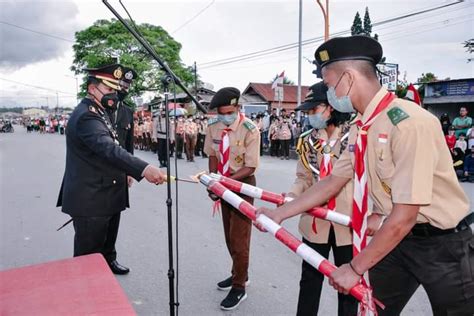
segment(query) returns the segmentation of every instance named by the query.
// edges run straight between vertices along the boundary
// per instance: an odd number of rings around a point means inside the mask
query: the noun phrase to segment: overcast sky
[[[278,73],[284,70],[287,76],[296,82],[298,74],[298,51],[294,49],[250,60],[207,68],[199,64],[297,42],[298,38],[298,0],[267,1],[253,0],[158,1],[122,0],[138,24],[145,22],[162,26],[183,46],[181,56],[184,63],[190,65],[196,60],[200,79],[213,85],[215,89],[227,86],[234,86],[242,90],[251,82],[268,82]],[[76,81],[69,69],[72,62],[72,46],[75,32],[86,28],[98,19],[111,19],[112,15],[100,0],[73,0],[37,1],[0,0],[0,106],[31,106],[44,105],[55,106],[58,99],[60,106],[75,106]],[[433,72],[440,78],[465,78],[474,77],[474,63],[467,63],[468,56],[461,42],[474,37],[474,0],[465,0],[464,2],[444,9],[373,28],[373,33],[378,33],[388,62],[399,64],[401,78],[406,73],[407,80],[414,82],[422,73]],[[390,1],[330,0],[330,32],[335,33],[349,29],[357,10],[363,15],[365,7],[369,7],[372,23],[408,13],[450,3],[456,0]],[[303,40],[322,36],[324,32],[322,14],[315,0],[303,0]],[[314,43],[303,47],[302,85],[310,85],[318,80],[312,73],[314,66],[306,60],[312,60],[314,51],[320,43]],[[204,12],[183,26],[187,21],[207,7]],[[109,0],[114,6],[119,7],[118,0]]]

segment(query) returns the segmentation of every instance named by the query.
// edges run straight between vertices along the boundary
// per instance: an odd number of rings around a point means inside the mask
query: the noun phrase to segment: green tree
[[[290,79],[285,75],[283,79],[283,84],[290,85],[295,85],[295,82]],[[272,83],[279,77],[279,74],[276,74],[274,78],[269,82]]]
[[[359,12],[357,12],[354,19],[351,29],[351,35],[354,35],[363,34],[364,32],[362,24],[362,21]]]
[[[474,38],[468,40],[463,43],[463,47],[466,48],[466,52],[472,55],[474,51]],[[468,63],[472,61],[474,60],[472,59],[474,58],[470,57],[467,59]]]
[[[372,25],[369,13],[368,7],[366,7],[365,12],[363,24],[363,33],[367,36],[371,36],[372,30]]]
[[[123,65],[133,68],[138,73],[138,77],[133,84],[129,96],[137,96],[147,91],[159,91],[162,87],[160,79],[163,74],[159,66],[118,20],[98,20],[91,26],[82,31],[76,32],[75,37],[76,42],[73,46],[74,58],[71,70],[77,74],[81,73],[83,68],[94,67],[116,62],[117,56]],[[162,27],[144,23],[137,26],[142,35],[151,45],[177,76],[182,80],[185,85],[191,85],[194,80],[192,68],[183,64],[180,57],[181,44],[174,40]],[[79,95],[84,96],[86,92],[85,79]]]
[[[418,78],[417,81],[420,85],[418,89],[420,96],[424,97],[425,84],[428,83],[438,81],[438,79],[436,75],[430,72],[426,73],[422,73],[421,77]]]

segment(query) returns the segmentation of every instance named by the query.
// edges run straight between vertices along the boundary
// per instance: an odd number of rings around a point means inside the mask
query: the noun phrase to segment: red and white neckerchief
[[[334,147],[338,140],[334,139],[330,141],[327,141],[323,139],[319,140],[322,150],[322,155],[323,155],[320,166],[319,171],[319,178],[320,180],[328,176],[332,173],[333,165],[331,160],[332,156],[332,148]],[[336,199],[337,198],[333,197],[328,200],[327,207],[329,211],[335,211],[336,207]],[[316,217],[313,217],[312,229],[315,234],[317,233],[316,221]]]
[[[355,147],[355,155],[354,192],[352,217],[353,239],[353,255],[354,257],[362,251],[367,244],[367,222],[368,200],[368,195],[367,174],[365,160],[365,156],[367,148],[367,134],[370,127],[378,116],[396,97],[393,93],[388,92],[382,99],[377,106],[366,122],[357,121],[358,131]],[[362,278],[361,282],[369,287],[369,289],[363,303],[360,306],[359,315],[377,315],[375,304],[369,284],[367,273]]]
[[[230,165],[230,143],[229,132],[233,130],[229,127],[222,129],[221,137],[221,141],[219,145],[219,159],[217,168],[219,173],[224,176],[228,178],[231,174]],[[214,203],[213,208],[213,216],[219,211],[221,203],[220,199]],[[239,124],[244,119],[244,115],[240,114],[239,117]]]
[[[356,122],[358,128],[357,140],[355,146],[355,162],[354,185],[353,212],[352,216],[353,234],[353,255],[356,256],[367,245],[367,237],[366,233],[367,225],[368,196],[367,175],[365,163],[365,157],[367,146],[367,133],[370,127],[381,112],[395,99],[395,94],[388,92],[382,99],[365,123],[360,120]]]

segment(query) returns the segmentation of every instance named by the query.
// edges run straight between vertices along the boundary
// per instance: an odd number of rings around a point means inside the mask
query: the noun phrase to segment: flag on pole
[[[280,86],[280,88],[283,84],[284,79],[284,75],[285,71],[283,71],[274,81],[272,84],[272,88],[273,90]]]
[[[417,89],[415,88],[413,84],[410,84],[407,88],[407,92],[405,97],[410,100],[418,104],[419,105],[421,105],[421,99]]]

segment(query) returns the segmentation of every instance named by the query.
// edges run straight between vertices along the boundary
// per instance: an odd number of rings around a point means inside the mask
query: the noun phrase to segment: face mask
[[[235,121],[237,117],[237,113],[235,112],[231,114],[218,114],[218,120],[222,122],[224,125],[229,126]]]
[[[110,108],[114,110],[118,107],[117,106],[119,99],[117,93],[113,92],[112,93],[104,94],[98,87],[97,90],[99,90],[102,95],[100,102],[103,107],[106,108]]]
[[[335,87],[328,87],[327,96],[329,104],[336,110],[343,113],[351,113],[355,112],[355,110],[353,106],[350,98],[348,95],[352,86],[352,82],[351,84],[348,92],[345,96],[338,98],[335,91],[338,85],[343,77],[345,73],[343,73],[339,79]]]
[[[317,114],[312,114],[308,115],[308,119],[311,126],[316,129],[323,129],[327,127],[327,120],[322,117],[321,113],[315,113]]]

